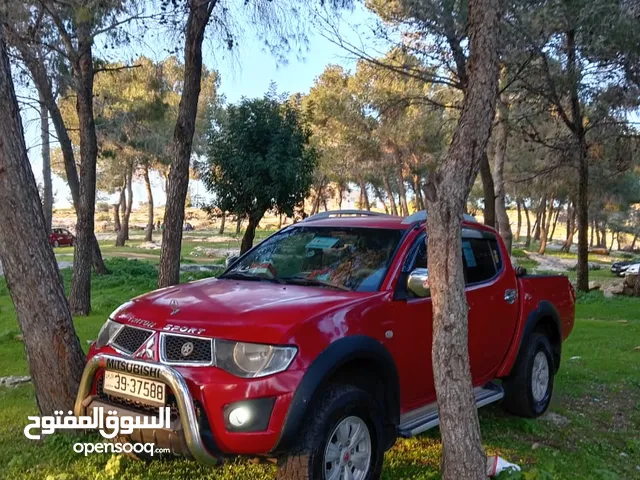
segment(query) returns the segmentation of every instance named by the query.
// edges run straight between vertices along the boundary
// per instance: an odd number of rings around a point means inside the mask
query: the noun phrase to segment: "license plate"
[[[106,393],[156,406],[165,406],[165,386],[163,383],[117,372],[109,371],[105,371],[103,390]]]

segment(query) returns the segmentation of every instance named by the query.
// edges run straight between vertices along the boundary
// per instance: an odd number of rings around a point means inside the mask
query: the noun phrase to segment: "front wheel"
[[[539,333],[532,333],[518,358],[511,374],[503,383],[505,392],[504,405],[509,412],[524,417],[533,418],[542,415],[548,408],[552,397],[554,378],[554,366],[551,346],[547,337]]]
[[[346,385],[331,385],[323,394],[310,416],[306,418],[301,434],[292,450],[278,460],[277,480],[379,480],[382,468],[384,453],[383,431],[379,409],[369,394],[358,388]]]

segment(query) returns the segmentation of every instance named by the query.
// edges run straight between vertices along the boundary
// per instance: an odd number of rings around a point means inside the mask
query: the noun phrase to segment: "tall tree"
[[[74,151],[68,131],[56,102],[56,94],[54,90],[54,80],[58,83],[57,87],[59,91],[68,79],[62,51],[45,46],[56,42],[48,38],[55,27],[47,24],[43,6],[39,3],[35,4],[27,3],[17,5],[14,1],[9,8],[5,7],[6,14],[3,18],[2,26],[8,43],[16,49],[18,56],[28,70],[39,95],[41,103],[45,105],[55,129],[57,140],[60,146],[64,163],[65,174],[71,193],[73,204],[77,214],[80,194],[80,189]],[[103,274],[107,273],[97,240],[93,234],[90,240],[91,246],[93,267],[96,273]],[[53,56],[56,61],[46,61],[47,50],[49,56]],[[28,15],[26,11],[31,11],[32,15]]]
[[[71,84],[76,96],[76,109],[79,122],[80,156],[79,185],[79,195],[76,207],[77,217],[73,273],[69,296],[70,306],[73,313],[87,315],[91,308],[91,270],[93,250],[96,185],[96,167],[98,152],[96,129],[93,107],[93,89],[95,70],[93,51],[95,39],[100,34],[110,33],[112,42],[123,39],[116,33],[124,25],[132,20],[141,18],[144,5],[137,0],[120,0],[94,1],[72,0],[65,2],[58,2],[51,0],[42,0],[36,3],[42,6],[42,18],[47,18],[49,37],[45,39],[56,43],[42,42],[51,50],[61,54],[70,65],[73,79]],[[37,28],[42,31],[45,24],[41,24]]]
[[[188,189],[190,163],[202,74],[202,46],[206,27],[218,0],[188,0],[188,17],[185,29],[185,65],[183,90],[173,137],[173,157],[167,185],[167,200],[165,209],[163,239],[159,268],[158,286],[164,287],[178,283],[179,279],[182,233],[185,211],[185,202]]]
[[[50,146],[49,119],[48,110],[41,96],[40,97],[40,106],[41,144],[42,164],[43,186],[43,196],[42,200],[46,231],[50,232],[52,227],[53,201]]]
[[[498,93],[498,40],[500,9],[498,0],[468,0],[469,50],[468,74],[462,109],[449,151],[430,179],[426,190],[427,216],[427,250],[438,254],[427,256],[433,306],[433,365],[443,447],[442,466],[442,477],[446,480],[486,479],[486,457],[482,446],[478,416],[473,393],[468,348],[468,311],[461,253],[461,223],[467,199],[488,141],[495,112],[495,104]]]
[[[555,1],[545,2],[533,0],[515,4],[511,17],[526,51],[534,56],[521,80],[526,91],[548,109],[552,109],[567,130],[572,146],[571,162],[577,173],[577,191],[576,206],[578,227],[578,251],[577,288],[584,291],[588,290],[589,162],[589,132],[607,123],[611,113],[637,102],[638,96],[633,84],[633,75],[626,60],[637,57],[640,50],[640,19],[630,14],[628,2],[612,2],[608,0]],[[586,109],[589,103],[595,108]]]
[[[257,226],[267,210],[280,212],[293,217],[294,209],[307,195],[313,179],[313,173],[317,165],[316,153],[313,147],[309,145],[310,131],[304,124],[299,110],[281,98],[269,95],[264,98],[253,100],[243,99],[238,106],[230,105],[218,113],[212,127],[207,163],[202,166],[202,177],[207,187],[215,196],[216,208],[234,213],[240,218],[247,217],[248,223],[241,245],[241,254],[252,247]]]
[[[57,409],[72,410],[84,363],[84,355],[74,329],[61,278],[55,257],[49,243],[48,235],[35,181],[27,155],[22,125],[11,76],[9,61],[2,31],[0,31],[0,103],[4,109],[3,120],[0,125],[0,203],[4,207],[0,209],[0,256],[20,328],[23,334],[26,355],[39,409],[43,415],[52,415]],[[56,376],[50,374],[52,362],[56,364]]]
[[[506,209],[506,198],[504,174],[504,169],[506,158],[508,135],[508,105],[504,102],[499,100],[496,125],[494,129],[495,144],[494,145],[494,170],[493,174],[495,189],[495,208],[498,230],[504,241],[509,252],[511,252],[513,239],[509,218]],[[518,230],[520,227],[520,223],[518,223]]]

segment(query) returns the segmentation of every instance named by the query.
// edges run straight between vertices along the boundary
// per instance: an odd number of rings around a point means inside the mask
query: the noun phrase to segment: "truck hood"
[[[158,290],[138,297],[124,304],[112,314],[112,318],[118,322],[144,328],[199,336],[260,343],[280,343],[287,332],[298,323],[337,308],[366,300],[373,294],[341,291],[318,287],[283,285],[267,282],[230,280],[213,278]]]

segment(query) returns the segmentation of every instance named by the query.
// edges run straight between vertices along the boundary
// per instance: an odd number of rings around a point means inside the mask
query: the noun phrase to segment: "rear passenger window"
[[[496,240],[474,239],[469,239],[463,238],[462,242],[463,258],[466,281],[467,284],[474,284],[483,282],[489,280],[494,277],[501,267],[501,262]]]

